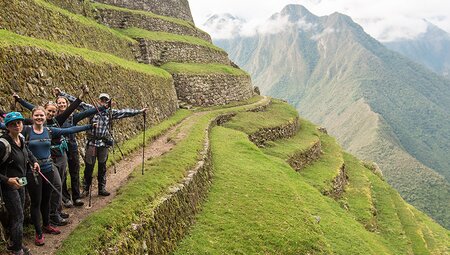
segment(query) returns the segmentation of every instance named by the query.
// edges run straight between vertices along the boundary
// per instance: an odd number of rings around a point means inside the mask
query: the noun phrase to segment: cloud
[[[363,26],[366,32],[379,40],[385,41],[394,40],[402,38],[412,38],[425,31],[425,25],[423,19],[427,20],[450,33],[450,1],[434,0],[379,0],[375,1],[371,0],[279,0],[275,1],[237,0],[189,0],[196,22],[200,20],[204,21],[207,13],[221,13],[225,12],[245,18],[249,24],[242,27],[244,34],[251,34],[252,28],[254,29],[265,22],[272,14],[278,12],[287,4],[299,4],[303,5],[313,13],[319,16],[329,15],[335,11],[351,16],[353,20]]]
[[[312,36],[311,39],[315,41],[316,41],[325,36],[329,34],[336,33],[340,32],[339,31],[335,29],[331,28],[327,28],[325,29],[321,32]]]

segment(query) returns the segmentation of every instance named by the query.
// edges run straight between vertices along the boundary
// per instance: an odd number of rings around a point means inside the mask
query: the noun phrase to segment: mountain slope
[[[450,34],[431,23],[427,22],[428,26],[426,32],[413,39],[409,39],[387,42],[383,44],[390,49],[398,52],[419,63],[424,65],[437,73],[450,78]]]
[[[395,53],[388,50],[381,44],[365,33],[361,27],[352,21],[350,17],[337,13],[322,17],[315,16],[301,6],[289,5],[279,13],[272,16],[269,20],[284,19],[289,21],[276,33],[258,33],[250,37],[238,37],[228,40],[217,40],[217,44],[225,49],[236,63],[251,73],[254,82],[264,93],[285,99],[294,104],[300,113],[307,118],[328,128],[346,149],[365,159],[377,161],[382,167],[387,179],[402,195],[409,202],[431,215],[443,225],[450,227],[450,187],[449,183],[450,173],[449,143],[450,139],[450,82]]]

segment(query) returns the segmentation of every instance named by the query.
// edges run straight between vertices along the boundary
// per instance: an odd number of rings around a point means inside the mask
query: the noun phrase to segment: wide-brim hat
[[[7,113],[4,119],[4,122],[6,126],[10,123],[14,121],[19,120],[23,121],[24,119],[24,118],[20,112],[9,112],[11,113]]]

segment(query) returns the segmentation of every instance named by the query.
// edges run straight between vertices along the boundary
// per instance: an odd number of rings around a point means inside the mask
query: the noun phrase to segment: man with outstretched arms
[[[94,166],[97,159],[98,163],[98,174],[97,178],[98,182],[98,195],[103,196],[108,196],[111,194],[106,189],[106,163],[108,156],[108,148],[114,145],[114,139],[111,134],[110,125],[112,120],[135,116],[135,115],[146,112],[146,107],[140,110],[128,109],[124,109],[118,110],[109,108],[103,112],[99,112],[92,117],[91,121],[97,123],[97,126],[87,132],[87,139],[85,161],[85,166],[83,188],[84,190],[82,194],[83,197],[89,195],[89,189],[92,183],[92,177]],[[101,93],[98,98],[98,103],[102,106],[106,106],[111,104],[111,99],[109,95],[105,93]],[[55,88],[59,96],[64,96],[72,102],[76,99],[71,95],[61,91],[59,88]],[[78,107],[84,110],[97,107],[89,104],[83,103]]]

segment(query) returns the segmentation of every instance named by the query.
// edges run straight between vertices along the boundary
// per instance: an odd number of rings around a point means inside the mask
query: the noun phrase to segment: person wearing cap
[[[108,156],[108,147],[113,146],[114,140],[109,129],[110,123],[112,120],[135,116],[135,115],[143,113],[148,109],[144,108],[140,110],[128,109],[124,109],[118,110],[109,108],[103,112],[98,112],[90,119],[98,124],[96,127],[87,132],[87,139],[85,161],[85,165],[82,197],[89,195],[89,188],[92,183],[92,176],[96,160],[98,163],[98,173],[97,177],[98,183],[98,195],[103,196],[109,196],[110,194],[106,189],[106,163]],[[101,93],[98,98],[98,103],[102,106],[111,105],[111,97],[106,93]],[[95,106],[82,102],[80,105],[79,109],[85,110],[95,108]],[[64,92],[60,91],[58,95],[67,97],[71,102],[76,99],[71,95]]]
[[[0,124],[5,127],[7,131],[1,138],[7,141],[8,145],[0,141],[0,159],[5,159],[0,166],[0,178],[1,190],[6,208],[9,214],[9,226],[11,245],[7,248],[14,254],[30,254],[29,249],[22,245],[23,233],[24,207],[25,197],[25,192],[26,178],[27,172],[36,171],[40,171],[39,164],[34,156],[25,144],[24,138],[20,135],[23,130],[23,117],[21,113],[17,112],[11,112],[5,115],[4,122]],[[10,150],[9,155],[7,153],[9,145]]]

